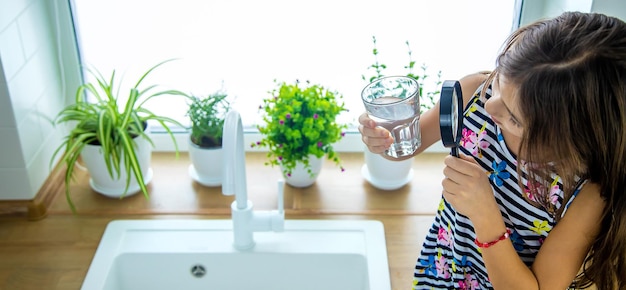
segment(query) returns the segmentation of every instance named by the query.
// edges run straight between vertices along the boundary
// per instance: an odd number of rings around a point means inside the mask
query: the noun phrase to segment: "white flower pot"
[[[125,170],[122,156],[120,164],[120,170],[119,177],[114,174],[114,179],[108,173],[104,157],[102,153],[102,147],[98,145],[86,145],[81,153],[82,159],[90,175],[90,179],[89,183],[91,188],[95,191],[103,195],[114,198],[118,198],[126,196],[130,196],[140,192],[141,188],[134,175],[131,168],[131,177],[129,186],[127,191],[125,192],[126,185],[127,171]],[[133,139],[137,147],[135,148],[137,157],[142,173],[143,178],[146,185],[150,182],[153,176],[153,172],[150,167],[151,161],[151,150],[150,143],[145,138],[137,137]]]
[[[223,150],[221,147],[217,148],[202,148],[190,141],[189,142],[189,155],[192,163],[189,167],[188,171],[193,180],[194,180],[202,185],[210,187],[221,186],[223,177],[223,168],[222,164],[223,156]]]
[[[363,177],[373,186],[382,190],[395,190],[400,188],[410,182],[414,175],[412,165],[414,159],[413,157],[402,161],[394,161],[388,160],[377,154],[372,153],[366,148],[364,151],[365,163],[362,167],[361,172]]]
[[[296,166],[292,172],[291,171],[291,176],[284,176],[286,183],[294,187],[303,188],[311,186],[316,180],[321,170],[324,158],[319,158],[312,155],[309,158],[309,163],[311,170],[313,174],[311,175],[301,162],[296,162]],[[281,171],[284,171],[283,167],[281,165]]]

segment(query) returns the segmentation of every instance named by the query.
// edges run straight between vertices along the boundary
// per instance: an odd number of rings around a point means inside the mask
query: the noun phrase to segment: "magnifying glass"
[[[462,136],[461,129],[462,129],[463,113],[463,100],[460,82],[453,80],[447,80],[443,82],[440,98],[440,119],[439,117],[441,138],[444,147],[451,148],[451,156],[459,157],[458,147]]]

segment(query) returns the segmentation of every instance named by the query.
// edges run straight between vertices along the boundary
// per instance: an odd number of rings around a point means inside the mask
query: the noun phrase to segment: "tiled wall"
[[[0,200],[29,199],[33,198],[50,172],[50,159],[60,140],[58,131],[49,122],[62,107],[64,103],[62,80],[58,63],[57,44],[54,31],[56,24],[52,17],[55,10],[48,7],[50,0],[0,0],[0,179]]]

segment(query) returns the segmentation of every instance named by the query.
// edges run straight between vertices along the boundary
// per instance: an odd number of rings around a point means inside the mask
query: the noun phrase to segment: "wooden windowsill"
[[[369,215],[373,214],[400,215],[431,215],[435,213],[440,200],[443,163],[444,154],[426,154],[416,157],[413,162],[414,178],[410,183],[399,189],[391,191],[385,191],[374,188],[361,175],[361,167],[364,163],[362,153],[342,153],[341,158],[345,169],[344,173],[330,161],[325,160],[320,174],[315,184],[307,188],[285,187],[285,209],[287,214],[348,214]],[[122,199],[111,199],[92,192],[88,183],[88,173],[79,171],[71,188],[71,195],[79,214],[97,215],[102,214],[228,214],[234,197],[222,195],[220,187],[205,187],[193,181],[188,173],[189,157],[185,152],[176,159],[173,153],[155,152],[152,157],[153,179],[149,186],[150,196],[147,200],[141,193]],[[266,153],[248,152],[246,156],[246,166],[248,197],[253,203],[256,209],[276,209],[277,182],[281,176],[279,168],[266,165]],[[64,214],[71,213],[65,198],[57,198],[49,209],[49,214]]]

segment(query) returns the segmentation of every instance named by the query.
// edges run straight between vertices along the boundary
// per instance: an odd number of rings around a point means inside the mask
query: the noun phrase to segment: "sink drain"
[[[203,277],[206,274],[206,270],[203,265],[198,264],[191,266],[191,273],[194,277],[199,278]]]

